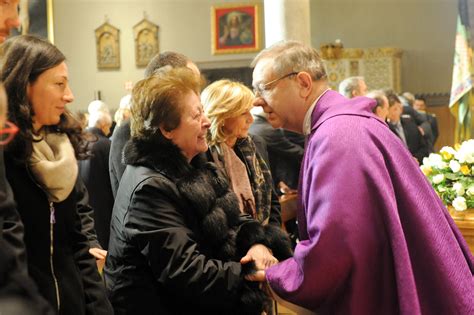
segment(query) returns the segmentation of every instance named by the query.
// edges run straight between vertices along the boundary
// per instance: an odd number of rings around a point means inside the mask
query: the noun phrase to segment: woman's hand
[[[257,271],[264,270],[273,265],[279,262],[273,255],[271,251],[265,246],[261,244],[254,244],[248,251],[246,255],[240,260],[241,264],[245,264],[254,261]]]
[[[90,254],[96,258],[96,260],[101,260],[106,258],[107,252],[108,251],[98,248],[90,248],[89,251]]]

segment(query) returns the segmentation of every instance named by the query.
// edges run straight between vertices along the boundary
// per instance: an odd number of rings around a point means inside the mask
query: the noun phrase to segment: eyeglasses
[[[256,86],[254,88],[254,93],[257,97],[261,95],[266,91],[272,90],[271,89],[271,85],[276,83],[279,81],[294,75],[296,75],[299,73],[297,72],[292,72],[266,83],[260,83]]]
[[[19,128],[14,124],[6,120],[4,128],[0,129],[0,145],[5,145],[11,141],[19,130]]]

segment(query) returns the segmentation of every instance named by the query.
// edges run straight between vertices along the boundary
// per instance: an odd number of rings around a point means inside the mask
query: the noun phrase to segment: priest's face
[[[256,65],[253,72],[253,85],[256,98],[253,106],[261,106],[267,115],[268,122],[275,128],[283,128],[290,129],[293,124],[292,120],[294,116],[293,113],[295,106],[295,102],[299,100],[294,84],[294,78],[296,74],[291,73],[286,73],[282,75],[275,74],[271,67],[273,62],[270,58],[266,58],[260,60]]]

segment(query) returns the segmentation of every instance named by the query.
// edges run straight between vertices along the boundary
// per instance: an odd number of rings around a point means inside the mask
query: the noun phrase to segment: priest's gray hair
[[[263,50],[256,56],[251,65],[254,67],[260,60],[269,58],[274,60],[272,67],[274,73],[281,76],[293,72],[299,72],[304,71],[310,74],[313,80],[317,80],[326,79],[327,76],[323,61],[316,49],[301,42],[285,40],[278,42]]]

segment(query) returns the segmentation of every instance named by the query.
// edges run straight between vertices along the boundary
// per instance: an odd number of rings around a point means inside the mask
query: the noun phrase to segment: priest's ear
[[[311,93],[313,85],[313,81],[311,76],[309,73],[302,71],[297,74],[296,79],[298,84],[300,88],[300,96],[303,98],[307,98]]]

